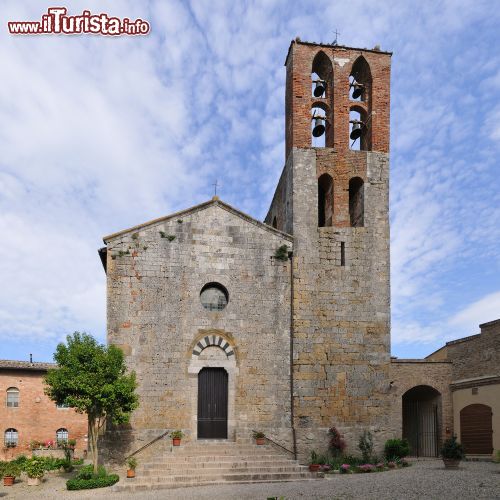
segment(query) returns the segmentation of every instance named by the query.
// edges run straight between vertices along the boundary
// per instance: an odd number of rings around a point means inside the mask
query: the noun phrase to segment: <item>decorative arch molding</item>
[[[205,335],[198,340],[193,347],[191,353],[192,355],[192,359],[197,359],[204,349],[211,346],[215,346],[221,348],[224,352],[228,358],[235,355],[234,349],[231,343],[224,337],[218,333],[211,333],[206,335]]]

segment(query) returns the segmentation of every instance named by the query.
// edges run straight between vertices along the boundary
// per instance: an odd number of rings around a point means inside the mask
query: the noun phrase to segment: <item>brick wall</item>
[[[30,454],[28,446],[31,440],[45,441],[49,439],[55,441],[58,428],[66,428],[69,432],[69,438],[77,440],[75,455],[80,457],[87,446],[87,420],[86,415],[82,415],[69,408],[57,408],[54,402],[44,394],[43,378],[46,372],[27,370],[12,370],[0,369],[0,415],[2,447],[0,459],[7,459],[20,454]],[[18,447],[7,450],[3,449],[4,433],[7,428],[15,428],[18,432],[19,443]],[[11,387],[19,388],[19,407],[6,407],[6,390]]]

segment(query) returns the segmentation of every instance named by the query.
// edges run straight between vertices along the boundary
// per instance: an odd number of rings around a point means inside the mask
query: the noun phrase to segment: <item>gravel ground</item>
[[[13,487],[0,486],[0,497],[6,498],[69,499],[146,499],[204,500],[266,499],[270,497],[289,499],[403,499],[500,499],[500,465],[482,462],[462,462],[459,471],[445,470],[441,460],[420,460],[414,461],[412,467],[379,473],[344,475],[330,475],[326,478],[308,482],[270,483],[210,486],[131,493],[117,493],[106,489],[71,492],[66,491],[64,482],[70,475],[60,473],[50,474],[42,486],[36,487],[28,487],[25,482],[19,482]]]

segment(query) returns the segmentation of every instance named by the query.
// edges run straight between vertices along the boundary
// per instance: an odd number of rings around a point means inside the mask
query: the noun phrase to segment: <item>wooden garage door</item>
[[[492,411],[490,406],[479,404],[473,404],[463,408],[460,412],[460,417],[461,441],[467,454],[491,454],[493,450],[492,441]]]

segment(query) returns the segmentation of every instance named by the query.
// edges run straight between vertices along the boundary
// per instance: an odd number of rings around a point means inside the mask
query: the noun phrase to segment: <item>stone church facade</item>
[[[264,224],[215,198],[198,206],[105,237],[101,255],[107,271],[108,342],[122,347],[129,368],[137,373],[140,407],[134,412],[129,429],[116,430],[122,437],[112,445],[120,453],[131,452],[168,429],[182,429],[188,440],[210,437],[249,439],[253,430],[261,430],[284,446],[305,456],[313,448],[325,448],[327,429],[336,424],[353,447],[363,429],[371,429],[378,447],[393,434],[388,421],[390,348],[389,247],[389,222],[388,217],[390,52],[313,44],[294,40],[286,59],[286,163]],[[216,396],[199,392],[211,375],[220,378]],[[324,145],[312,146],[311,124],[323,126]],[[221,308],[202,304],[204,292],[223,298]],[[351,148],[351,137],[356,121],[361,123],[357,149]],[[356,84],[363,94],[355,100],[352,96]],[[218,404],[228,408],[219,415],[213,406]]]
[[[335,425],[345,437],[349,453],[355,453],[359,435],[366,429],[373,433],[376,451],[380,452],[386,439],[411,432],[420,415],[404,417],[404,396],[413,386],[439,385],[439,405],[435,393],[416,388],[415,399],[421,398],[435,417],[434,443],[421,453],[435,454],[437,445],[453,429],[450,362],[391,360],[390,351],[389,171],[390,52],[310,43],[295,39],[291,44],[286,59],[286,142],[285,165],[265,221],[258,221],[215,197],[206,203],[106,236],[99,254],[106,270],[108,341],[124,351],[128,368],[137,372],[140,406],[133,414],[129,426],[108,430],[104,438],[107,458],[122,458],[169,430],[182,429],[188,442],[211,438],[245,442],[256,429],[303,459],[313,450],[327,451],[329,427]]]

